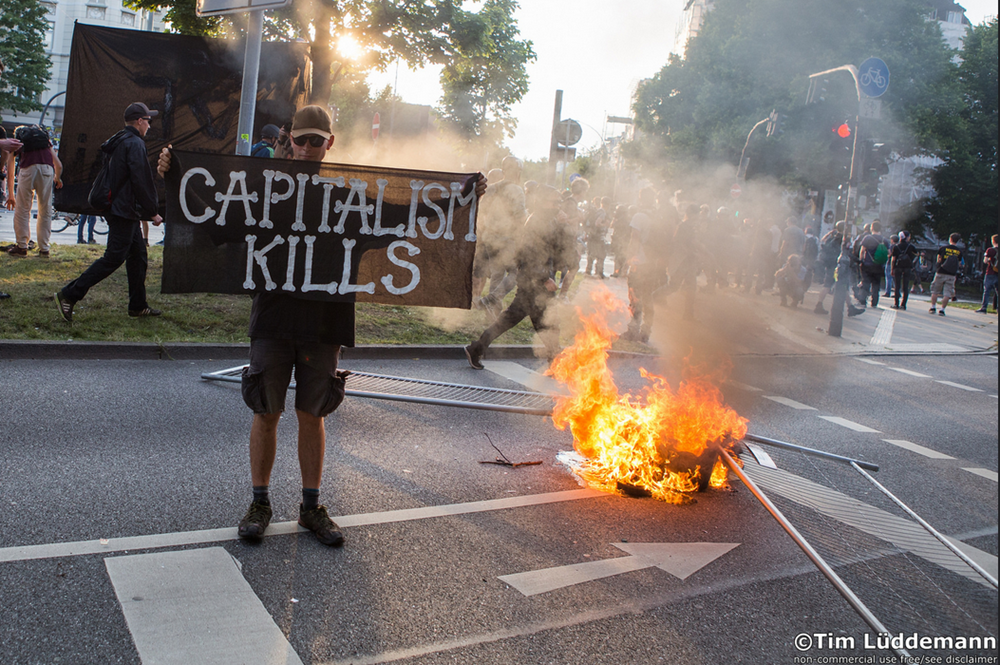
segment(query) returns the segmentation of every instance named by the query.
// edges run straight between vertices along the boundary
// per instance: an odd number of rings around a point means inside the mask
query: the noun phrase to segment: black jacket
[[[112,197],[112,204],[110,215],[132,220],[151,220],[158,212],[158,198],[144,140],[136,129],[127,126],[109,139],[101,147],[102,152],[112,157],[109,169]]]

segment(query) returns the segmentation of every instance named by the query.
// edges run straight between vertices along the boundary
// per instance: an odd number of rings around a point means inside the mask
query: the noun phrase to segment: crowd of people
[[[782,307],[799,308],[813,284],[820,288],[812,312],[828,315],[825,302],[835,289],[842,252],[847,252],[848,284],[854,301],[847,303],[847,316],[857,316],[879,305],[880,298],[892,298],[891,309],[906,310],[910,292],[931,292],[930,312],[944,317],[948,303],[956,298],[956,277],[968,269],[958,233],[936,252],[918,249],[907,230],[886,236],[878,219],[845,240],[845,222],[833,223],[833,213],[827,213],[828,231],[820,236],[818,219],[804,224],[794,216],[780,223],[768,215],[742,218],[727,208],[689,202],[681,191],[672,193],[641,189],[636,205],[615,205],[610,197],[587,198],[590,186],[585,178],[575,178],[563,192],[531,181],[521,184],[521,163],[509,156],[501,169],[490,173],[479,219],[479,241],[474,270],[474,306],[489,312],[495,322],[465,349],[471,366],[478,369],[491,342],[528,316],[551,358],[557,351],[558,333],[546,319],[545,312],[553,301],[566,297],[579,269],[598,279],[623,278],[627,281],[632,320],[623,338],[648,342],[656,306],[674,307],[686,321],[694,318],[700,277],[705,281],[701,289],[731,288],[754,294],[774,293]],[[984,261],[983,313],[996,293],[996,237]],[[518,291],[512,304],[503,310],[503,298],[516,284]],[[678,293],[680,302],[672,306],[669,297]],[[604,269],[610,256],[614,270]]]

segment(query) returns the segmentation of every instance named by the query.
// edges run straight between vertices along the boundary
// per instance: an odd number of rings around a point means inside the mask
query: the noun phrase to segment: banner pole
[[[249,157],[255,112],[261,47],[263,28],[264,10],[249,11],[249,16],[242,85],[236,154]]]

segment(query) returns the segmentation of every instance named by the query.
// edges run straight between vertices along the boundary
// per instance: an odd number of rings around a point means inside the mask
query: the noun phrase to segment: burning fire
[[[747,433],[747,421],[722,403],[719,390],[704,377],[687,377],[674,392],[664,378],[640,369],[641,373],[650,383],[639,396],[619,393],[606,362],[612,342],[617,336],[609,327],[604,314],[624,309],[624,304],[604,287],[594,292],[595,313],[581,316],[584,328],[576,335],[573,345],[564,350],[553,362],[547,373],[568,387],[570,396],[558,397],[553,416],[554,423],[560,430],[570,427],[576,450],[587,459],[586,465],[577,470],[590,486],[605,491],[639,488],[662,500],[678,504],[688,499],[686,494],[709,486],[718,488],[726,485],[726,468],[718,457],[717,446],[729,447]]]

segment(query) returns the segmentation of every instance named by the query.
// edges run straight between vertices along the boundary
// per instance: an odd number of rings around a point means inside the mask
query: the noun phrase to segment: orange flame
[[[573,345],[563,350],[547,372],[568,387],[570,395],[557,398],[552,420],[559,430],[570,429],[576,450],[587,459],[586,466],[578,471],[591,487],[612,492],[624,486],[642,488],[657,498],[676,503],[687,501],[686,493],[708,486],[720,487],[726,484],[726,468],[709,445],[730,446],[746,434],[747,421],[722,403],[721,392],[704,377],[688,376],[674,392],[664,378],[640,369],[641,375],[651,383],[638,395],[620,394],[607,365],[608,350],[617,336],[608,325],[604,314],[624,309],[624,304],[604,287],[591,294],[597,309],[592,315],[581,314],[583,328],[576,335]],[[711,463],[713,468],[700,468]]]

